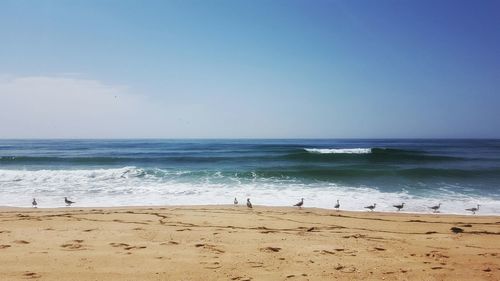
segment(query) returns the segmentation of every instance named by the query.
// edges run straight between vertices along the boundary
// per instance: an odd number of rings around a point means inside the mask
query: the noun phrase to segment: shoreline
[[[39,210],[46,211],[69,210],[75,209],[73,210],[108,209],[144,209],[157,208],[155,209],[164,208],[200,208],[221,207],[246,208],[243,202],[237,206],[230,204],[217,204],[195,205],[138,205],[116,206],[87,206],[81,207],[75,206],[69,207],[65,206],[57,207],[39,207],[35,208],[31,207],[22,207],[4,206],[0,205],[0,213],[3,211],[10,211],[19,210],[23,211],[32,210],[34,211]],[[361,214],[368,213],[379,214],[398,215],[398,214],[411,216],[416,215],[463,217],[470,218],[468,217],[494,218],[500,218],[500,214],[482,214],[478,212],[475,214],[468,214],[435,212],[423,212],[393,211],[378,211],[356,210],[346,210],[340,209],[340,210],[316,207],[303,207],[302,209],[292,206],[253,205],[254,209],[260,208],[263,209],[287,209],[310,210],[314,210],[337,213],[342,212],[346,213]]]
[[[252,210],[244,206],[218,205],[196,206],[160,206],[89,208],[70,207],[47,209],[0,207],[0,275],[9,280],[137,280],[287,280],[470,280],[471,275],[477,280],[500,280],[500,246],[496,246],[500,233],[500,221],[498,217],[439,214],[409,214],[403,213],[339,211],[315,208],[272,207],[256,206]],[[463,233],[452,233],[451,227],[459,227]]]

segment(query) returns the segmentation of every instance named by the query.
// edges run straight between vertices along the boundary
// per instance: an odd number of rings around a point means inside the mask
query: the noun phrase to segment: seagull
[[[249,198],[247,198],[247,207],[249,208],[253,208],[252,205],[252,203],[251,203]]]
[[[32,205],[34,208],[37,208],[37,202],[35,198],[33,198]]]
[[[372,211],[375,209],[376,205],[376,203],[375,203],[372,205],[364,207],[365,208],[370,209]]]
[[[294,206],[298,206],[300,208],[303,206],[304,200],[305,199],[301,198],[301,201],[295,204]]]
[[[477,207],[465,209],[467,211],[471,211],[474,215],[476,211],[479,211],[479,206],[481,205],[477,204]]]
[[[334,207],[335,209],[339,210],[340,206],[339,200],[337,200],[337,202]]]
[[[67,197],[64,197],[66,205],[67,206],[71,206],[71,204],[75,203],[75,202],[68,200]]]
[[[399,212],[403,207],[404,207],[405,203],[403,203],[399,205],[393,205],[393,207],[397,208]]]
[[[236,196],[234,199],[234,205],[238,205],[238,202]]]
[[[438,204],[438,205],[430,207],[428,207],[434,211],[432,212],[437,212],[439,209],[441,205],[441,203]]]

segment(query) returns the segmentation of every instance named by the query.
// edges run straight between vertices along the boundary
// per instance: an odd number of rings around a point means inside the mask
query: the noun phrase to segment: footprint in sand
[[[161,245],[178,245],[179,243],[180,242],[172,241],[167,241],[169,242],[163,242],[159,244]]]
[[[428,253],[426,253],[426,256],[432,258],[434,258],[436,260],[444,259],[448,259],[450,257],[446,255],[445,255],[438,251],[431,251]]]
[[[199,243],[194,245],[196,246],[194,247],[203,247],[203,248],[219,254],[225,253],[225,251],[218,248],[217,247],[216,245],[205,244],[203,243]]]
[[[250,277],[246,277],[239,276],[235,277],[232,277],[231,280],[247,281],[250,281],[254,278]]]
[[[362,238],[366,238],[366,235],[360,234],[356,234],[352,235],[348,235],[341,237],[344,238],[356,238],[354,239]]]
[[[108,244],[114,247],[127,247],[131,245],[124,243],[112,243],[114,242]]]
[[[27,272],[22,275],[27,279],[34,279],[41,278],[41,275],[37,273],[33,272]]]
[[[0,245],[0,249],[5,249],[11,247],[11,245]]]
[[[126,250],[139,249],[144,249],[148,247],[145,246],[131,246],[123,248]]]
[[[148,247],[144,246],[130,246],[129,244],[123,243],[108,243],[113,247],[121,247],[125,250],[140,249],[144,249]],[[131,254],[129,251],[127,254]]]
[[[86,250],[86,248],[81,243],[85,240],[73,240],[68,243],[62,244],[61,247],[66,249],[69,250]]]
[[[342,264],[336,264],[338,265],[334,267],[335,270],[340,271],[344,273],[351,273],[356,272],[357,268],[351,265],[349,266],[340,265]]]
[[[185,229],[181,229],[175,230],[178,232],[187,231],[191,231],[191,229],[189,228],[183,228]]]
[[[251,265],[250,266],[250,267],[255,268],[259,268],[264,267],[264,263],[262,262],[254,261],[250,261],[246,263]]]
[[[30,242],[23,240],[16,240],[14,241],[13,242],[13,243],[20,244],[30,244]]]
[[[221,267],[222,267],[219,262],[212,262],[211,265],[206,266],[203,268],[210,269],[217,269]]]
[[[264,252],[277,252],[281,251],[281,248],[277,247],[267,247],[259,249]]]
[[[440,266],[436,266],[431,268],[433,270],[443,269],[444,268]]]

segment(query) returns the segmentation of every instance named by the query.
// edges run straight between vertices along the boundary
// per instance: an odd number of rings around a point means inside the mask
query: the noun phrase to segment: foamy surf
[[[368,154],[372,152],[372,148],[345,148],[339,149],[319,148],[304,148],[304,150],[311,153],[328,154]]]
[[[31,207],[31,198],[37,198],[39,208],[50,207],[64,207],[63,197],[67,196],[78,203],[74,206],[83,207],[144,206],[165,205],[196,205],[231,204],[234,197],[243,200],[248,197],[257,205],[280,206],[289,206],[300,198],[305,198],[306,207],[314,207],[332,209],[337,199],[341,201],[341,210],[364,211],[363,207],[377,202],[377,211],[396,211],[391,205],[406,202],[403,212],[430,213],[429,206],[442,203],[441,212],[449,214],[467,214],[465,208],[481,204],[481,210],[478,215],[500,214],[500,202],[486,196],[468,195],[452,191],[453,187],[443,188],[424,194],[416,194],[403,190],[388,192],[375,187],[361,186],[353,186],[324,182],[313,182],[309,183],[277,178],[263,178],[256,175],[252,178],[240,178],[236,175],[229,176],[219,172],[201,174],[195,173],[197,178],[192,178],[193,172],[185,171],[181,172],[158,169],[147,170],[134,167],[125,167],[113,169],[65,170],[0,170],[0,206]]]
[[[395,211],[391,205],[405,203],[404,212],[429,212],[428,207],[442,202],[442,213],[466,214],[465,209],[481,204],[480,215],[500,214],[500,194],[498,190],[500,179],[500,140],[282,140],[0,140],[0,206],[30,207],[33,198],[37,198],[40,207],[64,207],[64,196],[68,197],[82,207],[115,206],[231,204],[234,197],[243,198],[250,197],[256,205],[288,206],[303,197],[308,207],[332,208],[338,198],[342,208],[346,210],[362,210],[366,206],[377,203],[377,211]]]

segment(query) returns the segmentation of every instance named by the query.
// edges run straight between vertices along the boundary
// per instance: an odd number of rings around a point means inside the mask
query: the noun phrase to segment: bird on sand
[[[441,205],[441,203],[438,203],[440,204],[430,207],[429,208],[433,210],[434,213],[436,213],[439,209]]]
[[[339,200],[337,200],[337,202],[334,207],[335,209],[339,210],[340,206]]]
[[[469,208],[464,210],[472,212],[474,215],[476,211],[479,211],[479,206],[481,205],[477,204],[477,207]]]
[[[399,205],[394,205],[392,206],[398,209],[397,211],[399,211],[404,207],[405,203],[403,203]]]
[[[64,197],[66,205],[66,206],[70,206],[75,203],[75,202],[68,200],[67,197]]]
[[[34,208],[37,208],[37,202],[35,198],[33,198],[32,205]]]
[[[304,198],[301,198],[301,201],[295,204],[294,206],[296,206],[300,208],[302,207],[304,202]]]
[[[374,205],[367,206],[363,208],[366,208],[372,211],[375,209],[376,205],[376,203],[372,204]]]
[[[246,203],[248,208],[253,208],[252,203],[251,203],[249,198],[247,198],[247,203]]]
[[[238,205],[238,202],[236,196],[234,199],[234,205]]]

